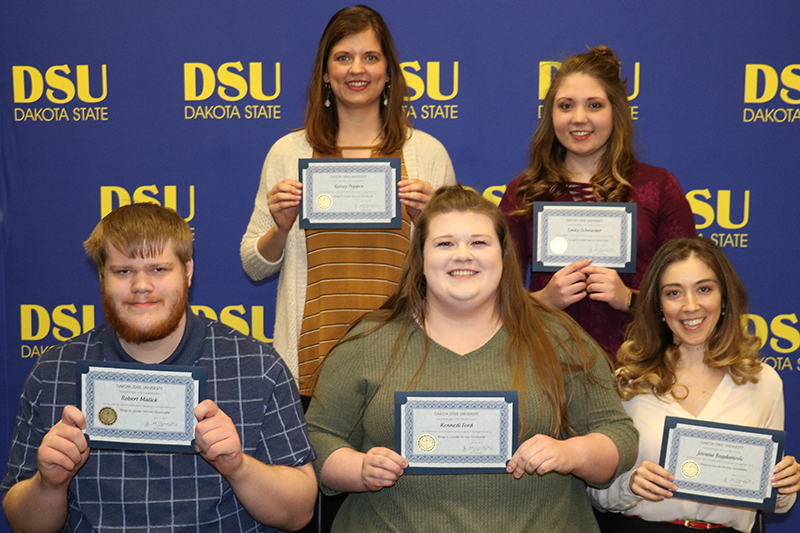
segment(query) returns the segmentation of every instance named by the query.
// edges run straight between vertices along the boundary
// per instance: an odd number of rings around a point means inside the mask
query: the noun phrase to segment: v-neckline
[[[699,420],[710,417],[703,417],[703,415],[708,409],[719,401],[718,398],[722,396],[723,392],[723,389],[728,389],[730,383],[732,383],[731,379],[727,371],[723,376],[723,377],[717,385],[714,391],[706,403],[698,413],[696,416],[686,409],[670,392],[670,395],[675,402],[677,406],[693,419]]]
[[[444,351],[460,359],[463,359],[485,351],[487,347],[493,344],[499,336],[504,328],[502,324],[486,342],[473,350],[464,354],[460,354],[445,346],[439,343],[429,336],[428,337],[429,342]],[[417,328],[424,334],[425,334],[421,327],[415,323]]]

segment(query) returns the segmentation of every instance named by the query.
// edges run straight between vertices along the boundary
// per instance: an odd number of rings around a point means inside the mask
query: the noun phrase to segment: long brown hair
[[[326,87],[323,76],[327,71],[327,64],[332,47],[342,39],[371,29],[380,43],[383,54],[387,62],[388,90],[388,103],[384,106],[382,97],[380,104],[383,139],[380,151],[385,154],[391,154],[401,150],[406,140],[410,125],[404,110],[404,99],[407,92],[406,85],[392,37],[388,27],[378,12],[366,6],[357,5],[338,11],[329,21],[320,40],[312,73],[307,90],[308,102],[305,118],[305,128],[307,140],[318,153],[326,155],[336,154],[337,148],[338,118],[335,99]],[[330,108],[323,104],[330,95]]]
[[[712,270],[717,278],[722,297],[722,315],[707,341],[704,362],[710,368],[723,368],[739,386],[747,382],[757,382],[761,367],[757,359],[760,340],[743,329],[742,318],[747,311],[748,299],[744,285],[725,254],[714,242],[702,237],[685,237],[670,240],[661,247],[650,262],[642,280],[633,322],[628,327],[626,339],[617,355],[618,368],[615,375],[618,389],[622,398],[627,400],[636,395],[651,393],[661,397],[672,390],[676,383],[675,370],[679,357],[679,351],[673,333],[665,322],[661,320],[661,278],[670,265],[694,257],[698,258]]]
[[[513,373],[510,389],[519,391],[521,410],[524,406],[526,375],[529,371],[537,378],[548,400],[555,424],[551,429],[554,437],[563,433],[575,435],[567,416],[567,406],[570,399],[566,396],[565,375],[571,380],[573,373],[586,372],[596,359],[599,349],[590,349],[587,335],[564,313],[540,303],[529,294],[522,285],[520,272],[506,218],[496,206],[473,191],[458,185],[438,189],[417,221],[397,290],[379,309],[365,315],[353,324],[350,330],[362,322],[376,323],[374,327],[355,335],[346,335],[336,345],[365,336],[392,322],[399,322],[402,326],[387,366],[388,371],[399,352],[402,341],[414,323],[420,324],[424,332],[427,306],[426,299],[427,288],[424,273],[423,254],[431,220],[440,215],[452,212],[469,212],[486,215],[492,222],[502,249],[503,269],[497,290],[497,313],[508,333],[509,339],[507,359]],[[409,382],[408,388],[413,390],[423,370],[428,352],[428,338],[426,334],[425,341],[426,350],[421,364]],[[558,352],[564,353],[564,361],[559,361]],[[330,357],[335,357],[335,348]]]
[[[590,178],[597,201],[626,202],[631,185],[628,181],[637,162],[634,152],[632,137],[633,128],[625,82],[620,76],[620,63],[612,50],[608,46],[600,45],[585,53],[572,56],[565,60],[553,78],[542,107],[542,115],[533,138],[528,169],[523,172],[515,193],[519,210],[512,214],[532,216],[532,202],[551,200],[567,192],[568,184],[567,172],[564,164],[567,153],[566,149],[557,138],[553,124],[553,109],[556,95],[564,80],[570,75],[580,73],[590,75],[602,85],[612,108],[613,128],[605,151],[598,162],[596,173]]]

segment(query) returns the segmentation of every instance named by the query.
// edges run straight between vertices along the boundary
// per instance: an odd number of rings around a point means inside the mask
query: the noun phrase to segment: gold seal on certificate
[[[696,462],[691,460],[686,460],[681,466],[681,474],[688,479],[693,479],[699,474],[700,470],[699,466]]]
[[[306,229],[384,228],[396,229],[402,227],[402,210],[397,192],[401,174],[401,158],[344,158],[338,159],[299,159],[299,180],[303,185],[300,207],[299,228]]]
[[[113,425],[117,420],[117,414],[115,410],[111,407],[106,406],[100,409],[98,413],[98,418],[101,423],[107,426]]]
[[[675,497],[702,502],[758,509],[774,510],[777,492],[771,485],[772,469],[782,455],[786,432],[775,430],[717,423],[693,419],[666,417],[661,451],[660,464],[674,475],[678,490],[673,492]]]
[[[556,271],[569,264],[584,259],[592,259],[592,264],[630,273],[636,272],[636,253],[637,207],[635,203],[583,202],[533,202],[533,254],[531,264],[532,271],[543,272]]]
[[[147,365],[136,363],[113,363],[105,361],[83,361],[76,362],[78,406],[85,416],[87,427],[83,430],[90,447],[139,450],[197,452],[194,448],[194,433],[196,422],[193,411],[205,395],[206,371],[205,367],[189,367],[174,365]]]
[[[432,435],[428,434],[423,434],[418,438],[417,442],[417,446],[420,451],[425,452],[430,452],[436,449],[436,439]]]
[[[518,391],[433,391],[429,392],[395,392],[396,451],[409,462],[405,473],[420,474],[487,473],[505,472],[505,467],[518,446]]]
[[[556,237],[552,239],[550,244],[550,248],[553,253],[559,255],[563,254],[567,249],[567,242],[565,238],[560,237]]]
[[[322,193],[318,196],[316,201],[317,207],[324,211],[330,209],[332,205],[332,199],[330,195]]]

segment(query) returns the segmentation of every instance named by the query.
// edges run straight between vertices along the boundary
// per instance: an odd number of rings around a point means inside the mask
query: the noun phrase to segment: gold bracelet
[[[637,297],[639,292],[633,289],[630,289],[631,292],[630,292],[627,304],[628,304],[628,312],[632,312],[635,308]]]

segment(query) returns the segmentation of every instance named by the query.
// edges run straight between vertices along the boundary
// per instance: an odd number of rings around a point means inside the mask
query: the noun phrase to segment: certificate
[[[662,445],[660,464],[675,476],[674,482],[680,489],[673,493],[676,497],[703,502],[765,510],[775,510],[777,490],[773,490],[770,483],[773,468],[782,456],[785,442],[785,431],[716,423],[666,416]]]
[[[506,466],[519,445],[518,391],[454,391],[450,392],[395,392],[395,417],[396,451],[410,463],[404,473],[419,474],[490,473],[506,472]]]
[[[635,273],[636,266],[637,204],[630,203],[559,202],[533,202],[533,245],[532,272],[555,271],[576,261],[592,258],[592,265],[611,268],[623,273]]]
[[[194,452],[194,434],[196,423],[194,408],[205,398],[206,369],[202,367],[148,365],[135,363],[114,363],[84,360],[76,363],[76,378],[78,405],[85,417],[87,426],[84,432],[90,447],[142,450]]]
[[[299,180],[303,185],[300,207],[299,227],[303,229],[348,228],[400,228],[402,224],[402,210],[397,192],[401,174],[401,158],[350,158],[346,159],[299,159]]]

